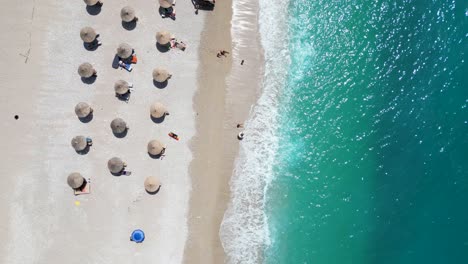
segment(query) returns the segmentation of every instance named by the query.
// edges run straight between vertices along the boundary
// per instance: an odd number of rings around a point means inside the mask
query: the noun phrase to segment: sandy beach
[[[244,128],[236,128],[237,123],[243,124],[248,118],[252,107],[259,95],[260,89],[260,76],[262,72],[263,56],[257,32],[257,5],[241,3],[243,1],[218,1],[215,11],[207,14],[200,49],[199,87],[194,99],[195,104],[197,131],[192,143],[194,159],[190,166],[191,170],[193,189],[191,197],[189,225],[190,233],[187,241],[185,263],[229,263],[219,235],[220,226],[230,198],[229,182],[234,169],[233,164],[239,148],[239,141],[236,136]],[[242,4],[243,8],[234,17],[235,21],[231,21],[233,14],[232,5]],[[231,52],[226,58],[216,58],[216,52],[221,49]],[[237,22],[237,27],[231,28],[233,22]],[[248,30],[243,25],[251,25]],[[240,38],[232,39],[232,35]]]
[[[2,154],[2,174],[5,190],[0,195],[0,235],[5,238],[0,247],[0,263],[119,263],[123,261],[138,263],[223,263],[225,255],[219,236],[219,227],[229,199],[229,181],[238,147],[236,124],[244,122],[257,95],[254,67],[259,69],[261,57],[254,51],[243,55],[231,42],[231,1],[218,2],[214,12],[200,11],[197,16],[190,1],[177,1],[176,6],[177,20],[163,19],[157,13],[158,1],[106,1],[99,13],[89,12],[82,0],[63,5],[54,1],[29,0],[23,4],[9,3],[0,11],[2,22],[7,25],[8,39],[1,48],[8,66],[0,75],[3,92],[0,114],[4,139],[1,146],[8,151]],[[112,67],[117,46],[124,41],[135,49],[139,61],[131,73]],[[156,49],[155,33],[166,29],[189,46],[185,51],[175,50],[163,53]],[[91,195],[74,196],[65,179],[71,172],[78,172],[91,181]],[[85,50],[79,35],[80,29],[86,26],[95,28],[104,44],[94,51]],[[133,83],[134,89],[128,104],[115,98],[114,83],[120,79]],[[89,136],[95,142],[86,155],[78,155],[70,145],[71,138],[78,135]],[[116,155],[127,163],[131,176],[112,176],[107,168],[107,161]],[[121,25],[120,8],[131,4],[139,20],[135,29],[128,30]],[[84,62],[92,63],[99,75],[93,83],[84,83],[77,74],[77,67]],[[146,144],[153,139],[158,139],[167,146],[166,155],[163,159],[153,159],[146,153]],[[161,124],[150,120],[149,109],[152,102],[162,102],[170,113]],[[173,75],[165,88],[158,88],[153,84],[152,72],[155,67],[164,67]],[[87,102],[94,110],[93,119],[87,123],[80,122],[73,111],[77,102]],[[116,117],[124,118],[130,128],[125,138],[114,137],[109,124]],[[147,176],[157,176],[162,182],[161,190],[155,195],[147,194],[142,185]],[[136,244],[129,241],[130,232],[138,227],[146,232],[145,243]],[[233,90],[232,80],[239,76],[239,69],[244,70],[244,83]],[[217,58],[216,53],[220,48],[232,52],[225,58]],[[168,136],[169,131],[177,133],[182,138],[178,142]],[[240,69],[240,53],[247,62]]]
[[[3,90],[7,92],[2,105],[2,122],[7,140],[3,140],[2,147],[11,151],[3,159],[2,169],[8,189],[2,193],[1,202],[2,216],[1,233],[5,239],[1,247],[2,263],[115,263],[123,260],[144,263],[157,259],[161,263],[178,263],[182,261],[187,232],[188,203],[191,186],[188,167],[192,157],[188,142],[195,132],[194,112],[191,104],[197,85],[198,46],[204,15],[195,16],[192,4],[186,0],[176,4],[177,20],[163,19],[157,13],[157,2],[135,1],[131,3],[106,1],[99,14],[90,16],[82,0],[64,5],[54,1],[41,2],[29,1],[23,7],[11,2],[2,12],[2,21],[10,25],[12,40],[2,50],[7,56],[8,70],[2,77]],[[117,47],[123,41],[134,47],[139,60],[131,73],[111,67]],[[167,30],[189,45],[185,52],[173,50],[163,54],[156,49],[155,35],[158,30]],[[91,178],[91,194],[75,197],[65,181],[68,174],[75,171],[79,172],[86,178]],[[86,26],[94,26],[104,44],[95,51],[85,51],[79,35],[80,29]],[[128,104],[114,97],[113,85],[119,78],[133,83],[135,89]],[[122,27],[119,10],[127,4],[131,4],[140,20],[134,30],[127,30]],[[116,177],[111,175],[107,169],[107,160],[115,156],[121,157],[127,164],[133,175]],[[69,144],[75,135],[91,136],[94,143],[87,155],[78,155]],[[98,70],[98,77],[93,84],[83,83],[77,73],[78,64],[88,61]],[[164,103],[171,114],[160,124],[152,123],[149,114],[150,104],[156,101]],[[173,75],[166,88],[160,89],[153,85],[152,70],[158,66],[167,68]],[[158,139],[168,146],[163,160],[152,159],[146,152],[146,144],[153,139]],[[88,123],[79,122],[74,112],[75,105],[81,101],[89,103],[94,109],[94,119]],[[110,123],[116,116],[126,120],[130,128],[126,138],[117,138],[111,133]],[[144,179],[152,174],[162,180],[162,188],[156,196],[147,195],[143,187]],[[141,227],[146,233],[146,241],[140,245],[129,242],[131,230]],[[166,135],[172,131],[179,135],[182,139],[177,142]],[[31,47],[27,63],[23,55]],[[18,113],[19,120],[12,118]],[[12,15],[20,17],[13,21]]]

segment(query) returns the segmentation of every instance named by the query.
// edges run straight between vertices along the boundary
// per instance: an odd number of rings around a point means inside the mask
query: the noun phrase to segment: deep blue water
[[[353,1],[297,0],[290,3],[288,14],[289,57],[291,61],[285,87],[281,90],[278,127],[279,147],[273,172],[273,181],[268,189],[266,210],[271,243],[265,250],[265,263],[380,263],[468,263],[468,66],[468,1]]]

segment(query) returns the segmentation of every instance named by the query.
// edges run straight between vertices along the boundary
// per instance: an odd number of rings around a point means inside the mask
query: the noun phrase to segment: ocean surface
[[[260,0],[259,14],[260,32],[265,53],[265,74],[263,80],[263,92],[248,121],[231,185],[232,199],[222,225],[221,236],[230,263],[328,263],[390,264],[399,263],[468,263],[468,1],[419,0],[383,1],[298,0],[294,1]]]

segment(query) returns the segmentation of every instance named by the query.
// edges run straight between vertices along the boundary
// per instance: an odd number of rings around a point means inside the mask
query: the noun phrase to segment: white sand
[[[88,14],[82,1],[29,1],[24,4],[8,3],[0,12],[2,23],[12,25],[7,30],[14,37],[2,49],[2,54],[6,54],[9,67],[1,76],[2,90],[7,94],[2,98],[1,115],[3,136],[1,148],[8,151],[2,155],[2,173],[4,190],[0,197],[1,220],[0,231],[3,241],[0,246],[0,263],[181,263],[187,232],[188,201],[191,183],[187,168],[192,158],[188,144],[195,128],[192,98],[196,90],[198,46],[204,13],[195,17],[190,1],[177,1],[177,20],[161,19],[157,12],[157,1],[106,1],[100,14],[93,16]],[[110,67],[119,42],[126,42],[134,47],[139,60],[131,73]],[[189,45],[187,50],[161,53],[155,47],[155,32],[166,28]],[[66,175],[77,170],[92,181],[92,194],[75,197],[66,183]],[[95,51],[86,51],[78,33],[83,26],[92,26],[100,33],[103,45]],[[140,21],[134,31],[127,31],[121,25],[119,10],[128,3],[135,8]],[[113,84],[119,78],[133,83],[135,90],[128,104],[114,97]],[[76,155],[69,142],[75,135],[92,136],[94,144],[87,155]],[[116,177],[107,171],[107,160],[114,156],[122,157],[133,175]],[[164,66],[174,75],[165,89],[159,89],[153,85],[151,72],[157,66]],[[147,141],[158,138],[168,146],[164,160],[154,160],[146,154]],[[149,106],[156,101],[164,103],[171,113],[162,124],[154,124],[149,117]],[[77,66],[86,61],[92,63],[99,73],[94,84],[83,83],[77,73]],[[74,114],[74,105],[80,101],[89,102],[94,109],[94,119],[89,123],[81,123]],[[111,119],[120,117],[127,121],[130,129],[127,136],[121,139],[114,137],[109,127]],[[143,186],[144,179],[151,175],[159,177],[163,184],[159,194],[152,196],[145,193]],[[135,244],[129,241],[130,232],[136,228],[144,229],[147,238],[143,244]],[[29,32],[32,33],[31,51],[27,65],[18,53],[27,52],[29,45]],[[166,136],[171,130],[182,138],[178,142]],[[20,120],[13,120],[14,114],[20,114]],[[34,4],[34,16],[31,24],[31,16]],[[74,201],[82,202],[78,207]]]

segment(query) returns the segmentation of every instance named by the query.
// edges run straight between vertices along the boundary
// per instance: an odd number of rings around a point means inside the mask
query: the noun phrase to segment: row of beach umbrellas
[[[129,6],[124,6],[121,10],[120,14],[122,21],[127,22],[127,23],[132,22],[139,19],[136,17],[136,13],[133,8]],[[170,8],[174,5],[175,1],[176,0],[159,0],[159,3],[162,8]],[[97,5],[102,6],[103,3],[99,0],[84,0],[85,4],[89,6],[95,6]]]
[[[82,119],[87,117],[91,114],[93,113],[93,108],[87,103],[83,102],[79,102],[75,107],[75,112],[78,117],[78,118]],[[168,112],[166,108],[163,104],[159,102],[154,102],[150,107],[150,113],[151,117],[156,118],[160,118],[166,115]],[[125,88],[120,87],[116,87],[116,93],[122,94],[126,94]],[[121,122],[125,122],[119,118],[116,119],[115,119],[111,122],[111,126],[112,128],[114,123],[120,124]]]
[[[90,27],[85,27],[80,30],[80,36],[84,43],[92,43],[97,41],[98,34],[94,28]],[[68,185],[74,189],[80,189],[86,182],[85,178],[78,172],[74,172],[69,175],[67,179]],[[113,157],[108,162],[108,168],[110,172],[115,174],[120,173],[125,169],[126,163],[121,159],[117,157]],[[88,104],[84,102],[79,102],[75,107],[75,113],[81,119],[89,117],[93,112],[93,108]],[[150,155],[155,156],[163,154],[165,150],[165,146],[158,140],[151,140],[147,146],[147,150]],[[89,62],[84,62],[78,68],[78,74],[84,78],[89,78],[93,76],[97,76],[97,72]],[[114,134],[120,134],[125,132],[129,127],[123,119],[119,118],[115,118],[111,122],[110,126]],[[89,146],[88,138],[81,136],[77,136],[72,139],[71,146],[78,152],[85,150]],[[161,185],[160,181],[155,176],[150,176],[145,179],[144,186],[149,193],[158,191]],[[135,14],[135,10],[129,6],[122,8],[120,13],[122,21],[127,22],[136,22],[138,19]],[[154,118],[160,118],[167,114],[167,110],[163,104],[156,102],[150,106],[150,115]],[[133,49],[128,43],[121,43],[117,49],[117,56],[123,59],[129,59],[133,54]],[[153,71],[153,79],[157,82],[164,82],[172,76],[168,71],[162,68],[155,68]],[[122,95],[128,93],[131,87],[129,83],[124,80],[118,80],[114,86],[115,94]],[[169,46],[171,35],[168,31],[161,31],[156,34],[157,45]],[[161,7],[168,8],[172,6],[175,1],[169,0],[159,0]],[[102,6],[102,1],[96,0],[83,0],[89,6],[97,5]]]
[[[85,184],[85,179],[81,174],[77,172],[72,172],[67,178],[67,182],[70,187],[74,189],[78,189]],[[157,177],[153,176],[150,176],[146,178],[144,182],[144,186],[147,192],[152,193],[156,192],[160,189],[161,183]],[[120,166],[118,163],[116,167]],[[118,162],[120,161],[115,161]]]
[[[97,74],[97,72],[93,66],[89,62],[85,62],[78,66],[78,72],[79,76],[85,78],[89,78]],[[154,80],[161,83],[166,81],[172,76],[165,68],[158,67],[153,70],[152,75]],[[125,43],[121,43],[116,50],[117,56],[123,59],[127,59],[131,57],[133,53],[133,48],[129,44]],[[123,81],[119,81],[119,87],[129,86],[128,82]]]

